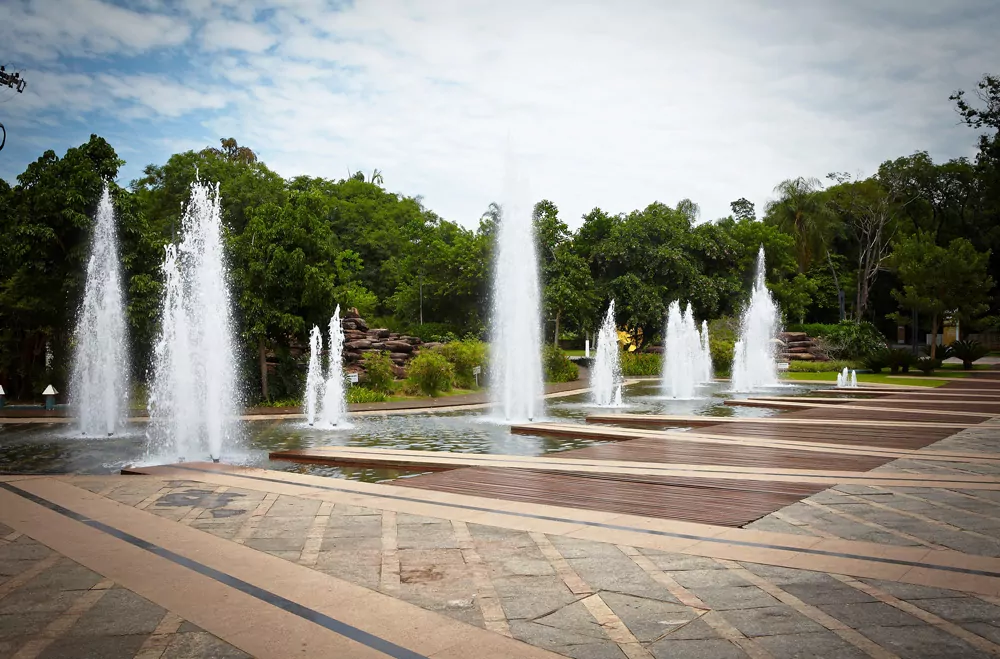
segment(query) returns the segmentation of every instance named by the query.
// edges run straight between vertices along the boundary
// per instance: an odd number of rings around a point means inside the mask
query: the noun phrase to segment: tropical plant
[[[622,374],[625,376],[656,376],[660,374],[662,370],[662,356],[654,353],[626,352],[621,353],[621,360]]]
[[[884,349],[870,354],[865,357],[862,362],[864,367],[874,373],[880,373],[882,369],[889,366],[889,362],[888,349]]]
[[[365,387],[384,394],[392,394],[394,378],[393,365],[388,353],[384,351],[374,351],[366,354],[363,362],[366,373]]]
[[[579,371],[576,365],[569,359],[564,351],[557,347],[552,345],[546,345],[543,349],[543,369],[546,382],[555,383],[567,382],[576,380],[579,376]]]
[[[368,403],[383,402],[387,400],[388,396],[384,392],[375,390],[362,386],[351,386],[347,389],[346,396],[347,403]]]
[[[928,375],[932,373],[936,369],[941,367],[942,361],[939,359],[931,357],[924,357],[916,360],[915,363],[916,368],[920,370],[923,374]]]
[[[961,340],[953,342],[950,346],[950,351],[951,355],[961,360],[965,370],[971,370],[974,362],[988,354],[990,350],[977,341],[971,340]]]
[[[473,339],[449,342],[435,349],[454,366],[455,383],[459,388],[470,389],[476,387],[476,377],[473,371],[476,367],[482,368],[486,365],[487,355],[487,344],[481,341]]]
[[[871,323],[845,320],[829,329],[823,337],[823,346],[829,356],[834,359],[861,359],[886,347],[885,338],[877,328]]]
[[[451,390],[454,377],[454,367],[442,354],[432,351],[421,351],[408,365],[408,382],[412,388],[425,395],[434,397]]]

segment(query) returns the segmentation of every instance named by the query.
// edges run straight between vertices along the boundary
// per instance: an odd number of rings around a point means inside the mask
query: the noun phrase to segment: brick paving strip
[[[111,580],[103,580],[75,600],[66,611],[60,614],[39,634],[32,638],[13,655],[12,659],[35,659],[51,644],[66,633],[77,621],[99,601],[114,584]],[[58,554],[53,554],[54,558],[59,559]]]
[[[470,571],[472,578],[477,590],[477,601],[484,620],[485,627],[491,631],[510,637],[512,635],[498,595],[489,575],[488,569],[475,547],[474,541],[465,522],[452,520],[452,525],[456,540],[466,565]]]

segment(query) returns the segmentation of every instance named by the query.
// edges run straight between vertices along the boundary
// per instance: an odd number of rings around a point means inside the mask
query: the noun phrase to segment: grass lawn
[[[931,377],[915,376],[911,378],[902,378],[896,377],[890,378],[885,374],[859,374],[857,376],[859,384],[879,384],[898,385],[902,384],[918,386],[934,387],[946,384],[947,380],[935,379]],[[784,378],[791,380],[811,380],[837,382],[837,373],[829,372],[807,373],[801,372],[783,373]]]
[[[399,391],[386,399],[388,402],[411,401],[425,399],[431,399],[431,397],[420,395],[408,395]],[[482,392],[483,388],[478,390],[453,388],[451,391],[441,393],[436,398],[448,397]]]
[[[584,357],[586,352],[582,349],[577,350],[564,350],[565,354],[570,357]]]

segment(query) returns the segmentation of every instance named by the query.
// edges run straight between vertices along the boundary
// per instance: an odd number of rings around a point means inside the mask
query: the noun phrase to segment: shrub
[[[555,383],[568,382],[578,379],[579,375],[579,371],[577,367],[567,356],[564,351],[554,345],[548,344],[543,349],[543,365],[545,380],[546,382]]]
[[[394,378],[393,364],[387,352],[383,351],[369,352],[365,357],[363,363],[366,370],[366,380],[365,385],[368,389],[386,394],[392,393]]]
[[[470,389],[476,387],[476,378],[472,371],[475,366],[485,367],[487,359],[487,343],[474,339],[467,339],[460,341],[454,341],[439,347],[437,351],[454,366],[455,383],[459,388]]]
[[[925,357],[916,360],[916,366],[923,374],[928,375],[932,373],[936,368],[940,368],[942,361],[936,358]]]
[[[662,356],[654,353],[622,352],[621,357],[622,374],[625,376],[657,376],[661,373],[662,367]]]
[[[432,397],[451,390],[454,377],[454,367],[443,355],[434,351],[421,351],[408,365],[408,381],[411,386],[422,394]]]
[[[843,360],[835,361],[811,361],[793,360],[789,362],[789,372],[821,373],[826,372],[841,372],[844,368],[853,369],[857,368],[856,362]]]
[[[987,355],[990,350],[975,340],[963,340],[953,342],[950,347],[950,354],[962,361],[963,369],[970,370],[973,368],[973,362]]]
[[[889,365],[888,361],[887,350],[881,350],[866,356],[863,360],[863,366],[873,373],[880,373],[882,369]]]
[[[901,348],[889,349],[887,348],[880,352],[885,361],[885,365],[890,368],[891,374],[896,374],[900,372],[908,373],[910,367],[916,364],[917,358],[910,350]]]
[[[866,322],[854,322],[845,320],[834,326],[822,336],[826,350],[830,357],[834,359],[859,359],[876,352],[886,347],[885,338],[873,324]]]
[[[732,362],[734,355],[735,344],[732,340],[718,339],[710,333],[710,350],[714,372],[718,375],[731,373]]]
[[[388,397],[386,393],[361,386],[351,386],[347,389],[346,396],[347,403],[367,403],[382,402],[386,401]]]

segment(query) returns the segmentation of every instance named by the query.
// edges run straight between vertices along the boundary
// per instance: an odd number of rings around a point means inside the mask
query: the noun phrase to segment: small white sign
[[[789,363],[785,362],[780,362],[776,364],[778,370],[787,371],[789,368]]]
[[[481,367],[479,366],[475,366],[472,370],[473,375],[479,375],[481,372]]]
[[[359,382],[359,377],[358,373],[349,373],[348,375],[348,379],[351,383],[356,384]]]

